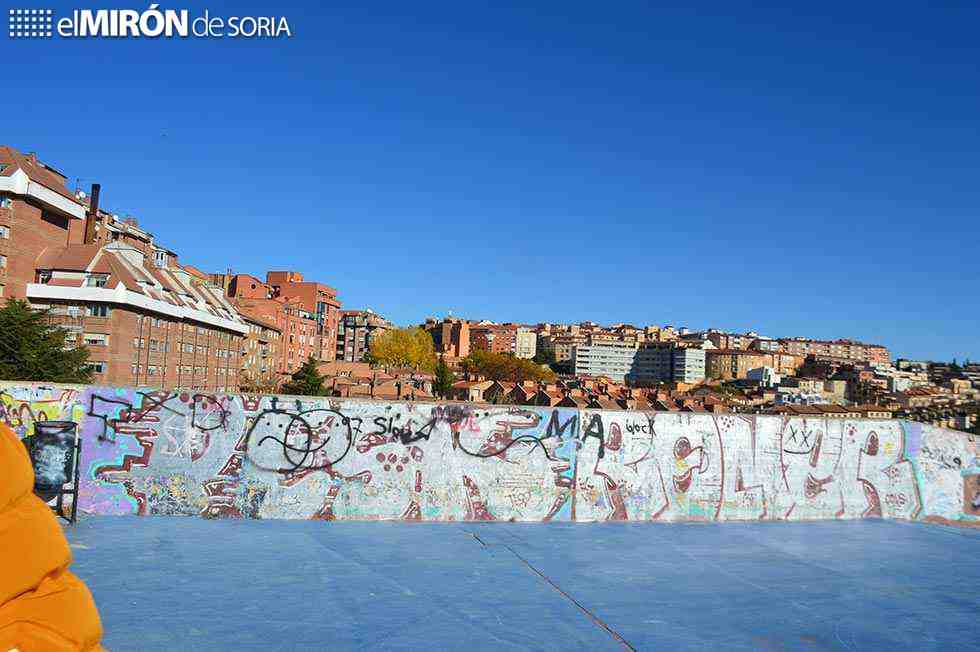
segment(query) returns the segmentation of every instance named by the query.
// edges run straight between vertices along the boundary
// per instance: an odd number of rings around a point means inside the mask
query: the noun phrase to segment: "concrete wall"
[[[614,412],[547,408],[386,402],[265,396],[215,395],[103,387],[35,386],[0,383],[0,418],[23,437],[32,434],[34,420],[71,419],[79,423],[83,441],[80,510],[100,514],[168,514],[270,518],[565,521],[628,520],[682,521],[883,517],[911,519],[980,520],[980,445],[969,435],[910,422],[669,413]]]

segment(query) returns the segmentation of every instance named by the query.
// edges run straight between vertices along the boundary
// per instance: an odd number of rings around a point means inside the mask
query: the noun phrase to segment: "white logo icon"
[[[9,38],[52,38],[52,24],[53,18],[51,9],[9,9]]]

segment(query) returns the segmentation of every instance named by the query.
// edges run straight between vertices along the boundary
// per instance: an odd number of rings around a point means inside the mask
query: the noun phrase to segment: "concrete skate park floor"
[[[980,530],[881,520],[785,523],[663,524],[589,524],[437,523],[207,520],[191,517],[83,517],[77,525],[65,527],[75,558],[74,570],[89,584],[101,612],[108,650],[347,650],[621,649],[822,650],[908,649],[963,650],[980,648]]]

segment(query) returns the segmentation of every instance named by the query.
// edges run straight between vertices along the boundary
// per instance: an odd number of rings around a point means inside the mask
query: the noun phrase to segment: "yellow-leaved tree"
[[[436,364],[436,358],[432,337],[422,328],[415,328],[395,328],[387,331],[371,340],[369,358],[372,363],[392,367],[410,368],[421,371],[434,371]]]

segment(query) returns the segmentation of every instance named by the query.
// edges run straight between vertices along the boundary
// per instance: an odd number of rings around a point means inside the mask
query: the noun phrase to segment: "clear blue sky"
[[[771,336],[849,337],[887,344],[898,357],[980,358],[980,10],[845,6],[738,11],[724,5],[679,11],[623,2],[475,8],[459,1],[328,8],[284,2],[208,3],[212,15],[287,15],[295,35],[291,40],[11,40],[1,34],[4,142],[39,155],[83,182],[101,181],[108,209],[132,213],[186,264],[258,274],[286,267],[335,286],[347,308],[370,307],[403,324],[446,313],[498,320],[631,322],[758,330]],[[102,6],[44,4],[63,16],[68,8]]]

